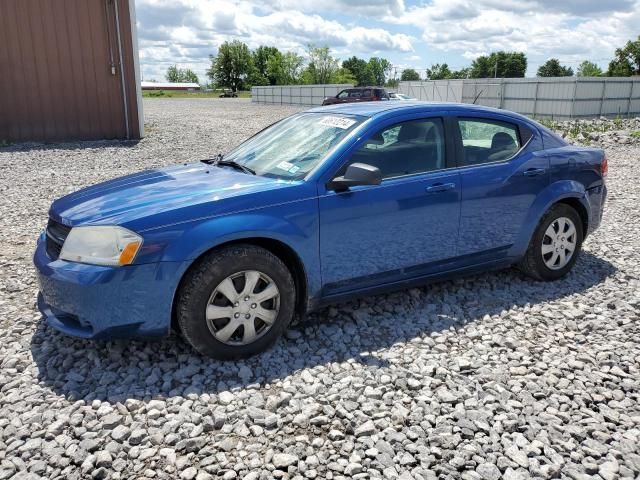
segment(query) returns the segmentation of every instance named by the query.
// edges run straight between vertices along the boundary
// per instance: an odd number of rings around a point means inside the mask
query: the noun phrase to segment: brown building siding
[[[136,62],[129,0],[0,0],[0,141],[53,141],[81,139],[141,138],[136,70]]]

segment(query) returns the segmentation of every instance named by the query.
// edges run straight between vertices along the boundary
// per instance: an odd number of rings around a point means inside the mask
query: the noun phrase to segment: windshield
[[[224,156],[224,160],[238,163],[255,171],[257,175],[291,179],[301,179],[323,160],[330,151],[334,147],[350,132],[366,118],[353,115],[315,113],[302,113],[287,118],[265,129],[243,143],[230,153]]]

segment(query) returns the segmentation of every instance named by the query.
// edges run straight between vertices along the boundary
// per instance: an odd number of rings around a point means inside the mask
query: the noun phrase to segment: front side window
[[[467,166],[500,161],[511,158],[522,147],[517,126],[510,123],[485,119],[459,119],[458,121],[463,147],[463,166]]]
[[[441,118],[430,118],[403,122],[381,129],[364,142],[352,156],[348,163],[341,170],[340,175],[344,174],[347,166],[352,163],[362,163],[374,166],[380,169],[383,179],[428,172],[445,168],[445,146],[443,125]]]
[[[353,130],[367,118],[351,115],[315,113],[301,113],[287,118],[269,127],[250,138],[224,157],[224,160],[238,163],[255,171],[257,175],[289,179],[301,179],[325,158],[333,148]]]
[[[349,91],[345,90],[342,90],[337,96],[337,98],[347,98],[349,94]]]

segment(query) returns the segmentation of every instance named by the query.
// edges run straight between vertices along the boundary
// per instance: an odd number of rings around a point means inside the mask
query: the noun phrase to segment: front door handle
[[[544,168],[530,168],[523,172],[523,175],[528,176],[536,176],[544,174],[547,170]]]
[[[456,184],[452,183],[436,183],[426,188],[426,192],[429,193],[436,193],[443,192],[454,189]]]

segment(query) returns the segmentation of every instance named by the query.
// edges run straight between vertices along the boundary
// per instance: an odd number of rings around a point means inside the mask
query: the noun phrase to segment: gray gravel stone
[[[123,425],[117,425],[111,432],[111,436],[114,440],[119,442],[123,441],[127,439],[131,433],[130,429],[127,427]]]
[[[370,420],[369,420],[358,426],[355,430],[354,433],[356,437],[369,436],[373,435],[376,431],[374,423]]]
[[[283,453],[278,453],[273,456],[272,463],[276,468],[281,469],[286,468],[298,462],[298,457],[295,455]]]
[[[184,480],[191,480],[195,478],[197,474],[197,469],[194,467],[188,467],[180,473],[180,478]]]
[[[476,473],[478,473],[482,479],[487,480],[497,480],[501,478],[501,474],[500,471],[496,465],[489,463],[483,463],[478,465],[476,469]]]

